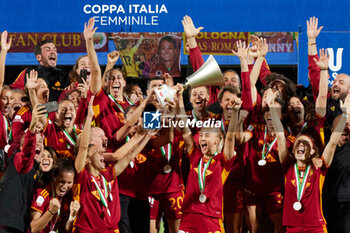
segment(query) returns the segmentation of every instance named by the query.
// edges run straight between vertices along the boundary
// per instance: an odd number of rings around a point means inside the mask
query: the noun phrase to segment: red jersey
[[[147,181],[148,183],[148,170],[147,166],[148,166],[147,160],[148,161],[146,154],[148,152],[142,151],[129,165],[118,177],[119,188],[119,192],[124,195],[142,200],[147,200],[148,194]]]
[[[118,229],[118,223],[120,219],[120,206],[118,184],[116,176],[114,172],[114,166],[108,166],[105,170],[101,171],[99,177],[94,177],[84,168],[78,175],[75,183],[78,184],[74,187],[74,198],[80,202],[81,206],[75,224],[75,232],[80,232],[91,233],[100,232],[111,233]],[[105,178],[111,191],[110,192],[107,186],[108,194],[106,199],[108,204],[108,209],[103,205],[96,184],[99,186],[104,196],[105,192],[101,175]],[[110,215],[107,213],[109,209]]]
[[[309,66],[308,66],[310,81],[310,83],[312,87],[312,92],[314,99],[315,102],[317,98],[319,91],[320,73],[321,72],[320,68],[316,63],[314,60],[314,59],[319,60],[319,58],[317,54],[315,55],[308,55],[308,60]]]
[[[7,117],[1,114],[0,115],[0,126],[1,124],[0,131],[0,137],[1,135],[0,142],[0,149],[4,149],[5,147],[10,141],[11,124]]]
[[[46,126],[44,127],[43,134],[45,135],[44,144],[46,146],[50,146],[54,148],[60,157],[65,157],[69,158],[74,159],[74,149],[77,139],[77,137],[82,131],[74,127],[73,130],[73,135],[70,135],[65,131],[50,120],[48,120]]]
[[[252,111],[253,109],[252,97],[251,93],[250,78],[250,73],[248,72],[241,72],[242,88],[241,98],[242,100],[242,108],[243,110]]]
[[[24,106],[18,110],[12,122],[12,137],[13,139],[8,153],[10,157],[16,149],[19,148],[20,144],[21,137],[22,137],[25,131],[29,126],[31,121],[32,116],[30,107],[28,106]]]
[[[25,68],[18,76],[16,79],[10,86],[12,89],[19,89],[24,91],[25,83],[25,76],[27,68]]]
[[[232,166],[233,159],[229,160],[225,157],[223,153],[217,154],[211,161],[207,170],[206,170],[204,195],[207,197],[205,203],[202,203],[198,200],[201,193],[199,186],[198,171],[199,161],[203,158],[203,154],[201,153],[200,149],[195,146],[189,154],[191,168],[189,174],[186,187],[186,191],[185,196],[182,207],[182,213],[198,213],[207,216],[215,218],[222,218],[223,194],[223,185],[227,177]],[[206,163],[209,161],[205,160],[202,162]]]
[[[149,150],[148,153],[149,162],[147,165],[151,176],[149,180],[150,184],[148,185],[149,189],[149,194],[153,195],[158,194],[171,193],[183,190],[183,181],[181,171],[181,159],[183,151],[183,146],[184,142],[179,139],[181,138],[175,137],[171,145],[171,156],[168,164],[167,156],[169,152],[169,148],[168,144],[163,146],[162,149],[160,148]],[[165,173],[164,169],[167,164],[171,166],[171,170],[169,173]]]
[[[79,101],[79,106],[76,112],[75,124],[76,124],[78,128],[83,129],[83,127],[87,113],[88,105],[92,95],[90,91],[88,91],[87,98],[81,98],[80,103]]]
[[[12,140],[11,146],[8,153],[10,157],[16,149],[19,148],[21,138],[29,126],[32,118],[32,109],[27,105],[19,109],[14,117],[13,121],[12,122],[12,136],[13,142]],[[47,115],[49,115],[49,119],[54,120],[55,118],[55,112],[52,112]]]
[[[265,125],[257,124],[254,128],[252,132],[253,136],[248,143],[249,145],[249,150],[248,155],[246,159],[245,174],[245,186],[248,190],[257,194],[262,195],[268,194],[274,192],[281,192],[283,183],[282,168],[281,164],[279,160],[277,141],[275,138],[271,137],[267,134],[266,137],[266,142],[265,149],[266,153],[265,158],[266,164],[263,166],[259,166],[258,163],[262,158],[262,153],[264,142],[265,129]],[[274,143],[271,147],[268,153],[266,152],[274,140]]]
[[[93,109],[94,109],[96,125],[104,130],[105,134],[108,139],[108,147],[109,151],[114,151],[120,146],[116,140],[116,134],[119,129],[124,125],[124,112],[126,108],[130,105],[126,100],[122,102],[120,101],[115,101],[111,96],[106,94],[102,88],[95,96],[93,104]]]
[[[285,179],[285,192],[283,212],[283,225],[287,226],[300,227],[313,227],[322,226],[326,224],[325,220],[323,216],[322,207],[322,190],[326,173],[328,169],[323,162],[322,168],[317,168],[312,164],[307,178],[305,186],[305,190],[300,200],[302,207],[300,211],[293,210],[293,204],[298,201],[297,198],[297,193],[296,176],[294,168],[295,160],[290,159],[286,161],[284,175]]]
[[[72,193],[69,191],[65,196],[59,199],[61,206],[60,210],[54,215],[49,223],[40,233],[48,233],[52,231],[57,232],[55,231],[62,232],[66,232],[65,227],[69,217],[70,213],[70,204],[73,200]],[[34,190],[34,194],[32,200],[31,209],[38,212],[42,215],[49,209],[49,202],[53,199],[52,184],[49,184],[45,189],[39,188]]]

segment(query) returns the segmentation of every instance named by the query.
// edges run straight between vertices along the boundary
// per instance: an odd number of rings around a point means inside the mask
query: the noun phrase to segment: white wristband
[[[70,215],[68,221],[73,222],[76,218],[76,216],[74,217]]]

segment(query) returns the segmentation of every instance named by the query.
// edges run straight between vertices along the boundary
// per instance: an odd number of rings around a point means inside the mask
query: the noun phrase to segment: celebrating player
[[[223,152],[221,154],[222,138],[221,129],[217,128],[215,129],[203,128],[200,132],[199,141],[200,149],[196,147],[191,131],[185,127],[183,135],[186,150],[190,159],[191,167],[186,186],[186,192],[182,208],[183,214],[180,225],[180,232],[221,232],[220,220],[222,219],[222,201],[223,191],[222,187],[228,173],[231,168],[234,155],[234,137],[238,112],[241,104],[240,99],[236,99],[233,104],[234,108],[234,112],[227,131]],[[183,108],[183,102],[181,94],[180,97],[180,108]],[[184,116],[184,109],[182,113]]]

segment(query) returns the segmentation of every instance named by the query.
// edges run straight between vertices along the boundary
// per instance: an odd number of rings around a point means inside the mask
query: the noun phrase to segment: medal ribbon
[[[108,195],[107,182],[103,175],[100,175],[102,179],[102,182],[105,193],[104,196],[101,189],[97,183],[94,177],[92,176],[91,176],[94,183],[96,187],[100,197],[101,201],[103,205],[104,206],[106,207],[108,215],[111,216],[111,214],[108,208],[108,203],[107,201]]]
[[[221,129],[224,135],[226,135],[225,125],[224,120],[224,119],[222,116],[221,123]]]
[[[198,119],[196,115],[195,114],[195,113],[193,109],[192,112],[193,117],[197,123]],[[206,111],[207,113],[209,112],[207,111]]]
[[[266,152],[265,149],[267,142],[267,127],[265,126],[264,142],[262,151],[262,155],[261,155],[263,160],[265,159],[266,155],[268,155],[270,152],[277,139],[277,138],[274,139],[269,146]]]
[[[135,103],[129,99],[127,95],[125,93],[124,97],[129,104],[131,105],[135,105]]]
[[[124,109],[123,108],[114,97],[110,94],[107,96],[115,103],[122,113],[124,113]]]
[[[168,162],[168,164],[171,158],[172,150],[172,144],[170,143],[169,142],[167,146],[168,148],[167,152],[166,154],[165,147],[166,146],[162,146],[160,149],[163,156],[164,157],[167,159]]]
[[[296,180],[297,192],[297,198],[300,203],[300,201],[304,192],[305,187],[308,176],[310,169],[310,165],[307,166],[304,177],[303,178],[301,184],[300,181],[299,170],[297,164],[295,164],[294,168]]]
[[[205,181],[206,171],[208,168],[210,164],[212,159],[217,155],[217,152],[215,152],[215,154],[210,158],[208,162],[204,164],[203,172],[202,170],[201,172],[202,168],[203,158],[201,158],[198,167],[198,179],[200,192],[203,194],[204,193],[205,185]]]
[[[73,139],[65,129],[62,129],[62,131],[69,143],[73,148],[76,144],[75,140]],[[73,130],[75,137],[76,139],[77,137],[76,128],[73,126]]]
[[[300,132],[307,126],[307,122],[305,122],[299,132]],[[290,129],[289,125],[287,129],[290,134],[292,134],[291,127]]]
[[[6,143],[9,143],[9,132],[8,134],[9,125],[6,117],[3,115],[5,127],[4,130],[5,128]]]

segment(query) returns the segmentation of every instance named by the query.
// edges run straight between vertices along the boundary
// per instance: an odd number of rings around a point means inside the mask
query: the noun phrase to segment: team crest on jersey
[[[91,192],[100,202],[100,198],[99,194],[97,190],[91,191]],[[103,193],[103,190],[102,191]]]
[[[44,197],[42,196],[38,196],[38,198],[36,200],[37,205],[40,207],[41,207],[44,201]]]
[[[147,159],[144,155],[140,154],[138,154],[136,158],[136,159],[139,164],[144,163]]]
[[[24,123],[24,122],[21,117],[21,115],[16,115],[13,121],[14,122],[19,122]]]
[[[294,187],[296,187],[296,180],[294,179],[292,179],[291,182]],[[311,184],[311,183],[307,181],[305,188],[305,189],[309,187]]]
[[[269,153],[266,157],[267,162],[277,162],[277,160]]]

